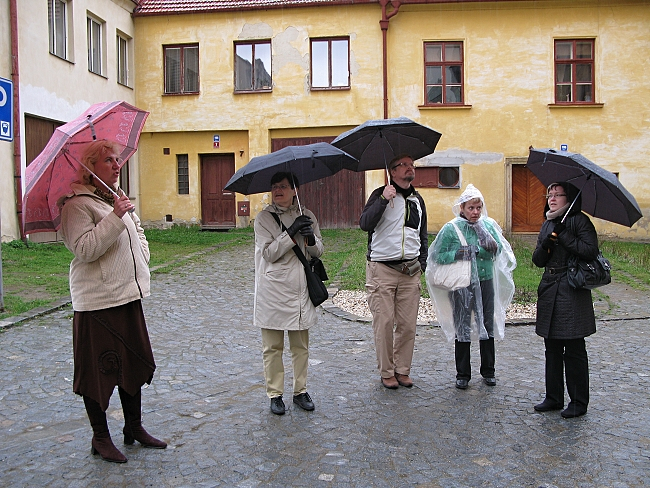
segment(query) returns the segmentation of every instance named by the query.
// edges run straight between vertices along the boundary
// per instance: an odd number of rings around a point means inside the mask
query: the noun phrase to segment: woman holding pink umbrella
[[[113,390],[117,385],[126,424],[123,430],[125,444],[133,444],[135,440],[146,447],[164,449],[168,444],[149,435],[141,424],[141,388],[144,383],[150,383],[156,368],[140,299],[150,295],[149,254],[148,244],[138,218],[129,199],[117,186],[121,166],[119,145],[105,140],[99,140],[88,144],[82,156],[78,182],[71,185],[72,192],[60,199],[62,237],[66,246],[74,255],[70,268],[70,288],[74,313],[73,326],[74,392],[82,396],[93,431],[92,452],[111,462],[123,463],[128,460],[115,446],[111,439],[105,414]]]

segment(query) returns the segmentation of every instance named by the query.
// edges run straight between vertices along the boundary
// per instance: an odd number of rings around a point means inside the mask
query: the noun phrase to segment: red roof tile
[[[379,0],[138,0],[138,5],[133,12],[135,16],[170,14],[199,13],[217,11],[248,10],[293,7],[351,4],[370,3],[379,3]]]

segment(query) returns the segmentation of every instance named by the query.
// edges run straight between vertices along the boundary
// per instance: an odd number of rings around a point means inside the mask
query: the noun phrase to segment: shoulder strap
[[[457,233],[462,246],[467,246],[467,244],[466,240],[464,236],[458,227],[455,222],[452,221],[451,223],[454,227]]]
[[[296,244],[292,249],[307,271],[308,270],[312,271],[300,247]],[[287,230],[284,224],[280,220],[279,216],[275,212],[270,212],[283,231]]]

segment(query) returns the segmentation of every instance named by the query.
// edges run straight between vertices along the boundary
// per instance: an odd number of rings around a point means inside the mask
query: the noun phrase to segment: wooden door
[[[544,186],[525,165],[512,165],[512,232],[539,232],[544,219],[545,196],[546,190]]]
[[[25,115],[25,146],[26,165],[27,167],[41,152],[45,148],[56,128],[62,125],[62,123],[38,118],[27,115]]]
[[[360,216],[364,206],[365,184],[365,172],[358,173],[347,170],[342,170],[332,176],[312,182],[300,185],[298,194],[301,204],[313,212],[318,220],[319,226],[326,229],[335,228],[358,228]],[[312,144],[318,142],[331,142],[335,137],[311,137],[307,138],[272,139],[272,150],[276,151],[287,146]]]
[[[234,172],[235,163],[233,154],[211,154],[201,156],[201,212],[203,229],[227,229],[236,227],[235,214],[235,193],[223,189]]]

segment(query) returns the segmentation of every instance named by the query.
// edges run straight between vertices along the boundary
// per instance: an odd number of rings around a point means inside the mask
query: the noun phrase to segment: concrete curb
[[[67,306],[71,304],[71,297],[69,296],[58,300],[46,306],[36,308],[19,315],[0,320],[0,331],[19,325],[23,322],[52,312]]]

